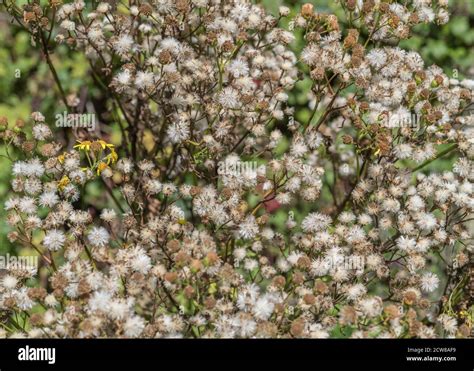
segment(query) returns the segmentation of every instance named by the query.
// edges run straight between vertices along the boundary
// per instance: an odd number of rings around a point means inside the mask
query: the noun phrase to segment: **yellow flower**
[[[103,140],[99,139],[92,141],[87,140],[85,141],[78,141],[74,148],[85,152],[89,165],[90,166],[82,170],[92,169],[91,170],[96,172],[98,176],[112,164],[116,163],[118,159],[118,155],[114,148],[114,144],[108,143]],[[108,150],[108,154],[103,153],[104,150]]]
[[[58,188],[59,190],[63,190],[70,182],[70,178],[69,180],[68,176],[63,176],[61,180],[59,181]]]
[[[114,147],[114,145],[110,143],[108,143],[103,140],[97,140],[97,141],[102,147],[102,149],[107,149],[105,148],[113,149]]]
[[[78,141],[79,144],[75,145],[74,148],[81,150],[89,151],[90,149],[91,143],[92,145],[91,141],[87,140],[85,141]]]
[[[104,162],[100,162],[98,165],[97,170],[97,175],[100,175],[101,172],[108,168],[108,164]]]
[[[62,154],[57,157],[57,158],[59,162],[60,163],[62,163],[60,164],[64,163],[65,157],[65,153]]]
[[[116,162],[118,158],[118,156],[114,149],[112,148],[111,147],[111,152],[110,154],[106,156],[107,164],[113,163],[112,164]]]

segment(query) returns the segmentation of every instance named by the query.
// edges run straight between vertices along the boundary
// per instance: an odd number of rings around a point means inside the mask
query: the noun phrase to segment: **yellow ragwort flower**
[[[84,141],[78,141],[79,144],[75,145],[74,148],[76,148],[80,150],[89,151],[91,146],[92,142],[88,140]]]
[[[70,182],[70,180],[68,176],[63,176],[61,180],[59,181],[58,188],[59,190],[63,190]]]
[[[114,144],[108,143],[106,141],[102,140],[97,140],[97,141],[102,147],[102,149],[106,149],[107,148],[112,149],[114,148]]]
[[[57,158],[59,162],[60,163],[62,163],[60,164],[64,163],[65,157],[65,153],[62,154],[57,157]]]
[[[117,154],[113,148],[111,148],[111,152],[110,154],[106,156],[107,164],[115,163],[118,159],[118,155]]]
[[[104,162],[100,162],[98,165],[97,170],[97,175],[100,175],[101,172],[108,168],[108,164]]]

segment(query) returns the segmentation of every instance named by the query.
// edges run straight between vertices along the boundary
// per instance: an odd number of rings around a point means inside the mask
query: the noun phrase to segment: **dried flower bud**
[[[150,16],[153,12],[153,10],[150,4],[146,3],[144,3],[139,6],[139,12],[144,15],[146,16]]]
[[[313,11],[314,7],[313,4],[309,3],[304,3],[301,9],[301,13],[303,17],[308,18],[312,16],[313,15]]]

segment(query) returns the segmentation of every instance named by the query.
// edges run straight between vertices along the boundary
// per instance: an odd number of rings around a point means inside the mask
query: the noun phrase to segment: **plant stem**
[[[451,146],[440,152],[433,158],[424,162],[412,170],[412,172],[415,172],[421,169],[440,158],[441,157],[449,153],[455,149],[457,148],[457,144],[452,144]]]

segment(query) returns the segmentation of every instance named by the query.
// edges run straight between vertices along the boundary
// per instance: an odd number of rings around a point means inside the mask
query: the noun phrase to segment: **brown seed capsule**
[[[27,152],[25,153],[30,153],[34,150],[35,146],[35,141],[31,140],[29,140],[24,142],[23,141],[22,147],[23,151]]]
[[[428,309],[430,306],[430,301],[424,298],[420,300],[418,304],[419,304],[420,309]]]
[[[56,152],[55,150],[55,146],[51,143],[47,143],[40,147],[40,152],[43,156],[48,157],[54,156]]]
[[[305,323],[304,319],[300,318],[298,318],[292,322],[290,332],[294,337],[298,337],[302,335],[303,331],[304,331]]]
[[[261,101],[257,103],[256,108],[258,110],[263,111],[268,109],[269,108],[269,104],[268,101]]]
[[[417,13],[412,13],[409,17],[408,22],[415,25],[419,23],[419,17]]]
[[[214,308],[216,304],[216,299],[215,299],[212,297],[208,297],[204,300],[204,304],[206,308],[206,309],[210,310]]]
[[[212,44],[214,44],[217,40],[217,34],[215,32],[211,31],[206,34],[207,43]]]
[[[319,66],[320,67],[317,67],[312,70],[311,71],[310,75],[313,80],[319,81],[323,79],[325,74],[325,72],[324,68]]]
[[[424,81],[426,78],[426,72],[422,70],[418,70],[420,71],[415,72],[414,76],[417,83]]]
[[[277,287],[284,287],[286,280],[284,276],[280,275],[273,277],[273,285]]]
[[[343,135],[342,139],[344,144],[348,145],[353,143],[353,138],[351,136],[347,135]]]
[[[452,125],[449,123],[445,123],[442,127],[445,133],[449,132],[452,128]]]
[[[192,196],[196,196],[200,194],[201,192],[201,188],[197,186],[192,186],[190,190],[191,197]]]
[[[312,42],[316,42],[320,40],[321,38],[321,36],[319,32],[317,32],[311,31],[313,32],[309,32],[306,36],[306,39],[308,43]]]
[[[225,52],[231,52],[234,48],[234,44],[229,39],[222,44],[222,50]]]
[[[29,317],[29,321],[32,326],[41,326],[43,322],[43,315],[40,313],[34,313]]]
[[[203,266],[200,260],[198,259],[193,259],[191,262],[190,267],[193,271],[197,272],[201,270]]]
[[[383,13],[387,13],[389,10],[389,4],[387,3],[381,2],[379,6],[379,10]]]
[[[42,15],[43,13],[42,9],[38,4],[34,4],[32,9],[33,11],[38,17]]]
[[[40,19],[40,23],[41,27],[46,28],[49,24],[49,19],[47,17],[43,17]]]
[[[314,289],[317,293],[322,294],[323,294],[327,293],[329,289],[328,288],[327,284],[321,280],[316,280],[314,284]]]
[[[373,9],[375,5],[375,1],[373,0],[365,0],[362,7],[362,12],[365,13],[370,13]]]
[[[471,94],[470,90],[466,89],[461,89],[460,92],[460,99],[467,100],[469,101],[471,98]]]
[[[259,225],[264,225],[268,222],[270,218],[268,214],[265,214],[261,216],[256,219],[256,223]]]
[[[24,12],[23,17],[24,22],[28,24],[36,19],[36,16],[34,12]]]
[[[352,53],[353,57],[356,57],[361,58],[364,56],[365,50],[364,46],[358,43],[359,44],[354,45],[354,46],[352,49]]]
[[[436,117],[433,113],[429,113],[431,114],[426,115],[426,119],[428,122],[428,123],[432,124],[436,122]]]
[[[432,106],[429,102],[425,102],[423,106],[422,107],[422,111],[423,113],[427,113],[431,110]]]
[[[14,231],[12,231],[7,234],[7,236],[8,240],[13,243],[14,242],[19,238],[19,236],[18,232]]]
[[[359,110],[362,112],[364,112],[368,111],[369,107],[370,107],[368,102],[361,102],[359,106]]]
[[[408,305],[412,305],[416,302],[417,298],[417,294],[412,291],[408,291],[404,293],[403,297],[404,303]]]
[[[422,323],[416,320],[410,320],[412,321],[408,321],[409,333],[409,335],[414,337],[417,336],[422,327]]]
[[[94,141],[90,143],[90,149],[95,152],[98,152],[102,150],[102,144],[98,141]]]
[[[175,282],[178,277],[177,273],[175,272],[167,272],[166,274],[165,272],[164,278],[166,281],[171,283]]]
[[[376,138],[376,144],[382,155],[387,155],[390,151],[391,145],[390,141],[390,137],[388,136],[384,133],[377,133]]]
[[[351,63],[353,67],[357,68],[361,66],[362,62],[362,58],[361,58],[357,56],[353,55],[351,58]]]
[[[164,65],[171,63],[172,59],[172,57],[171,53],[167,50],[166,49],[162,51],[161,51],[158,57],[160,63]]]
[[[237,36],[237,41],[242,42],[247,41],[249,37],[247,33],[245,31],[241,31]]]
[[[92,289],[90,285],[86,279],[81,279],[80,281],[79,279],[78,290],[78,294],[81,296],[90,293]]]
[[[463,325],[459,326],[458,331],[459,335],[464,338],[467,338],[471,336],[471,329],[465,324],[461,324]]]
[[[357,312],[354,307],[347,305],[341,309],[340,315],[342,324],[352,324],[356,323],[358,317]]]
[[[308,269],[310,266],[311,268],[311,260],[306,256],[302,256],[298,259],[297,264],[297,266],[302,269]]]
[[[408,39],[410,36],[410,27],[407,26],[407,25],[403,25],[405,26],[402,26],[400,31],[399,34],[399,38],[405,40],[403,39]]]
[[[357,3],[357,0],[347,0],[346,2],[346,6],[349,11],[354,11],[356,7]]]
[[[46,297],[47,293],[46,289],[42,288],[43,287],[39,287],[37,288],[32,288],[28,289],[28,297],[33,300],[42,300]]]
[[[63,274],[59,273],[56,273],[51,279],[51,285],[53,289],[63,289],[67,286],[68,282],[66,278]]]
[[[356,40],[355,38],[348,36],[344,39],[344,40],[343,44],[344,48],[349,49],[354,45],[355,45],[357,41]]]
[[[153,13],[153,9],[150,4],[146,3],[144,3],[139,6],[139,12],[146,16],[148,16],[152,14]]]
[[[411,308],[407,311],[406,318],[409,320],[415,320],[417,318],[417,314],[415,310],[412,308]]]
[[[177,253],[175,257],[175,262],[179,265],[183,266],[189,263],[191,258],[186,252],[182,251],[181,251]]]
[[[250,104],[255,98],[253,95],[247,94],[243,94],[241,98],[242,103],[246,104]]]
[[[430,91],[427,89],[423,89],[420,93],[420,97],[424,99],[428,99],[430,95]]]
[[[57,299],[62,299],[64,296],[64,290],[62,289],[55,289],[52,294],[53,294],[53,296]]]
[[[187,285],[184,290],[184,294],[187,299],[192,299],[194,297],[195,293],[195,289],[190,285]]]
[[[338,19],[336,16],[331,14],[327,18],[330,29],[334,31],[338,31],[339,30],[339,26]]]
[[[349,29],[348,32],[348,36],[352,37],[357,40],[359,36],[359,31],[356,29]]]
[[[285,312],[285,305],[282,303],[276,303],[275,306],[275,313],[280,314]]]
[[[396,306],[392,304],[384,308],[384,311],[388,318],[393,319],[400,317],[400,312],[397,306]]]
[[[16,305],[15,300],[13,297],[6,297],[3,302],[3,306],[7,309],[12,308]]]
[[[182,13],[187,13],[189,10],[189,1],[187,0],[176,0],[175,2],[175,6],[178,11]]]
[[[49,3],[51,7],[57,7],[61,5],[63,3],[62,0],[49,0]]]
[[[400,19],[397,15],[393,14],[391,14],[389,19],[389,23],[392,28],[397,28],[400,23]]]
[[[168,241],[166,245],[167,249],[171,252],[175,252],[179,251],[180,247],[180,243],[178,240],[174,239],[169,241]]]
[[[313,4],[308,3],[304,3],[301,9],[301,13],[303,17],[308,18],[312,16],[313,15],[313,11],[314,7]]]
[[[303,298],[303,300],[307,305],[311,305],[315,304],[316,300],[316,297],[314,295],[310,294],[305,294]]]
[[[444,79],[441,75],[436,75],[435,78],[436,83],[439,85],[441,85],[443,83]]]
[[[217,263],[219,259],[218,255],[214,252],[209,252],[206,257],[210,265],[213,265]]]
[[[293,275],[293,282],[297,285],[299,285],[303,283],[304,281],[304,275],[300,272],[294,272]]]

